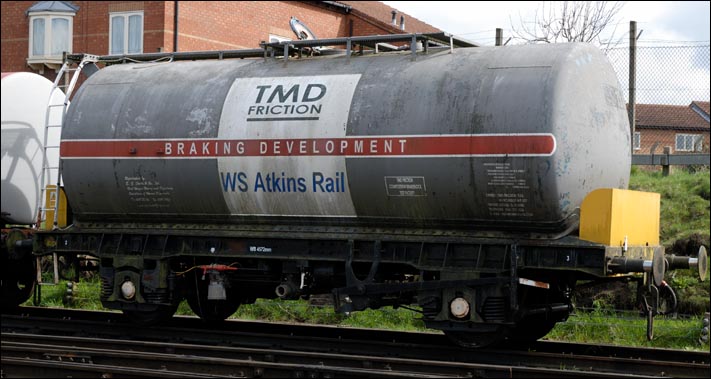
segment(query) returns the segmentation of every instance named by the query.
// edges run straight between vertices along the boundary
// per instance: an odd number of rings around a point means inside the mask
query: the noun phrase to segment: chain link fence
[[[669,154],[676,155],[699,154],[709,155],[709,135],[710,51],[709,44],[692,46],[638,46],[636,56],[636,123],[633,141],[635,155]],[[626,99],[629,95],[629,47],[608,49],[607,54],[617,74]]]

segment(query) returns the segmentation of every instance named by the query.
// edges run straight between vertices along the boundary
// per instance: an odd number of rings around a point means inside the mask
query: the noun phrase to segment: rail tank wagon
[[[62,144],[66,188],[77,217],[83,220],[237,223],[293,223],[295,219],[327,225],[405,226],[513,229],[560,232],[575,223],[575,210],[587,193],[599,187],[626,188],[629,172],[629,133],[624,103],[616,84],[618,80],[602,54],[587,45],[557,45],[550,49],[527,46],[505,49],[473,49],[422,57],[413,63],[409,56],[369,57],[345,63],[331,58],[306,62],[266,63],[234,60],[109,67],[87,81],[69,113]]]
[[[659,195],[626,191],[630,166],[630,142],[625,107],[613,70],[598,49],[584,44],[447,49],[355,55],[351,43],[375,44],[377,37],[354,38],[266,44],[251,55],[261,58],[205,60],[110,65],[91,76],[75,95],[62,132],[61,152],[64,184],[75,223],[64,229],[36,233],[34,255],[93,255],[100,261],[101,299],[105,307],[120,309],[136,322],[154,323],[172,315],[184,298],[195,313],[206,320],[224,320],[242,304],[261,298],[293,299],[328,294],[339,312],[412,304],[419,305],[425,325],[442,330],[463,346],[482,346],[502,339],[535,340],[567,317],[571,309],[570,295],[578,279],[601,280],[614,275],[640,273],[647,292],[661,284],[665,269],[663,249],[658,243]],[[329,44],[348,46],[345,55],[289,58],[289,45],[298,49]],[[667,268],[694,267],[705,270],[705,256],[694,259],[677,259]],[[429,35],[383,36],[384,41],[422,41],[427,48]],[[175,53],[171,58],[197,59],[205,54]],[[246,55],[220,52],[216,57]]]
[[[45,162],[45,146],[58,146],[60,138],[60,131],[57,127],[48,129],[45,137],[45,125],[60,125],[62,115],[62,108],[56,107],[52,109],[48,108],[49,104],[62,104],[65,96],[60,89],[53,89],[53,83],[40,75],[23,72],[2,73],[2,191],[2,217],[4,222],[27,225],[36,223],[40,204],[42,173],[48,166],[57,168],[59,161],[59,153],[57,148],[47,149]],[[45,180],[45,184],[56,184],[56,171],[50,171]]]
[[[65,97],[61,90],[54,88],[53,83],[40,75],[24,72],[2,73],[0,97],[2,120],[0,141],[1,145],[1,186],[0,190],[2,222],[0,264],[2,271],[2,304],[15,304],[26,300],[31,293],[35,281],[34,260],[31,254],[31,236],[34,231],[31,225],[38,222],[41,200],[45,193],[42,189],[44,184],[57,184],[57,167],[59,163],[59,151],[60,131],[58,127],[46,128],[46,125],[61,125],[62,107],[49,107],[50,104],[63,104]],[[16,249],[14,245],[20,243]]]

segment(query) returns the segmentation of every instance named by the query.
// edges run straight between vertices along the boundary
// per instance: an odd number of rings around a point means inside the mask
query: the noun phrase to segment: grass
[[[629,189],[660,193],[661,197],[660,222],[660,242],[664,245],[670,247],[678,240],[686,239],[694,235],[699,235],[708,247],[711,224],[709,215],[710,183],[709,167],[692,172],[680,169],[666,177],[659,172],[642,171],[633,166]]]
[[[625,346],[647,347],[705,351],[709,351],[709,342],[702,343],[699,339],[701,335],[702,323],[702,316],[696,316],[685,318],[675,318],[664,316],[657,316],[654,320],[654,337],[652,341],[648,341],[646,337],[646,319],[626,312],[621,317],[619,312],[607,311],[582,311],[576,310],[566,322],[556,324],[555,328],[544,338],[551,340],[570,342],[603,344]]]
[[[419,318],[419,314],[413,311],[402,308],[394,309],[388,306],[378,310],[369,309],[361,312],[355,312],[348,315],[336,313],[332,306],[310,306],[307,301],[299,300],[282,301],[278,300],[259,299],[253,304],[244,304],[229,318],[247,320],[258,320],[274,322],[287,322],[381,329],[408,331],[430,331]],[[67,286],[67,281],[62,280],[57,286],[42,286],[42,293],[40,306],[49,307],[62,307],[92,310],[104,310],[99,299],[100,289],[100,284],[98,280],[84,281],[74,285],[72,302],[65,301]],[[194,315],[187,302],[183,300],[176,311],[176,315]],[[33,305],[32,298],[23,305]]]
[[[100,283],[97,279],[88,281],[82,280],[78,283],[72,283],[72,301],[67,301],[68,288],[67,285],[68,281],[64,280],[60,280],[58,285],[45,285],[41,286],[41,302],[38,306],[55,307],[62,307],[92,310],[104,310],[99,299],[100,291]],[[46,283],[52,283],[51,275],[43,274],[43,281]],[[32,297],[22,305],[30,306],[34,305]]]
[[[630,182],[630,189],[661,193],[660,217],[660,241],[665,247],[667,254],[696,255],[699,245],[705,245],[708,252],[711,235],[710,207],[711,187],[709,167],[692,167],[683,169],[678,168],[666,177],[660,172],[650,172],[633,167]],[[700,282],[691,270],[675,270],[667,273],[665,279],[676,291],[679,302],[679,313],[698,314],[709,311],[711,307],[711,283],[708,272],[705,282]]]
[[[418,313],[402,308],[394,309],[390,307],[385,307],[378,310],[367,310],[346,315],[335,313],[332,306],[325,306],[321,307],[308,305],[308,302],[298,300],[286,301],[261,299],[253,304],[242,305],[239,310],[230,318],[252,320],[261,320],[279,322],[290,322],[368,328],[408,331],[428,331],[423,322],[418,319]]]

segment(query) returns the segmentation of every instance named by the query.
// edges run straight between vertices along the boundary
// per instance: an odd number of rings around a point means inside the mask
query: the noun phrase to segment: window
[[[30,33],[29,56],[30,60],[35,60],[45,58],[56,58],[61,59],[63,52],[72,53],[72,46],[73,14],[65,13],[54,13],[44,12],[34,14],[30,16]]]
[[[702,151],[702,135],[690,134],[676,134],[676,151]]]
[[[110,13],[110,20],[109,54],[113,55],[120,54],[135,54],[143,52],[143,11],[139,12]]]
[[[635,132],[634,135],[634,142],[633,140],[634,146],[634,150],[640,150],[641,148],[641,133],[639,132]]]

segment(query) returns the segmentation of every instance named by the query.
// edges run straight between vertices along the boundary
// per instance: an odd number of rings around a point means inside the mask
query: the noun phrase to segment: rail
[[[2,363],[5,374],[24,373],[36,362],[52,360],[66,363],[73,357],[86,357],[74,367],[80,370],[90,369],[88,359],[94,364],[118,370],[128,362],[134,367],[144,369],[162,368],[173,373],[186,373],[191,369],[203,374],[232,375],[241,371],[247,376],[303,376],[315,375],[358,376],[381,376],[385,374],[413,377],[475,376],[596,377],[641,377],[646,376],[709,377],[709,353],[704,352],[542,342],[527,346],[472,351],[452,346],[443,335],[431,333],[412,333],[362,329],[236,321],[229,321],[216,325],[207,324],[193,317],[176,317],[161,327],[141,327],[123,322],[120,314],[57,309],[22,308],[17,315],[2,314]],[[41,372],[29,372],[37,376]]]
[[[670,166],[675,165],[681,165],[685,166],[694,165],[700,165],[711,166],[711,157],[708,153],[704,154],[671,154],[671,148],[667,146],[662,154],[633,154],[631,163],[634,165],[650,165],[654,166],[658,165],[662,166],[662,171],[664,176],[668,176],[670,172]]]
[[[407,48],[415,58],[420,42],[425,55],[433,47],[453,49],[463,47],[476,47],[476,45],[446,33],[415,33],[413,34],[399,34],[333,38],[309,40],[302,40],[275,42],[262,42],[259,48],[247,49],[185,52],[162,52],[152,53],[98,56],[98,62],[109,64],[133,62],[147,62],[165,60],[177,61],[181,60],[232,59],[280,57],[288,61],[291,52],[302,54],[304,49],[310,49],[327,46],[347,46],[343,53],[350,58],[356,45],[362,53],[364,47],[369,47],[375,50],[403,50],[405,47],[395,47],[389,43],[409,42]],[[68,54],[67,60],[78,62],[82,60],[85,54]]]

